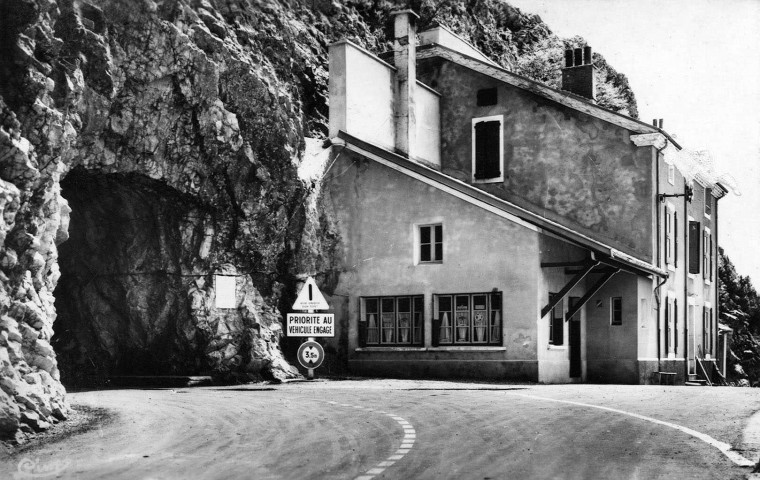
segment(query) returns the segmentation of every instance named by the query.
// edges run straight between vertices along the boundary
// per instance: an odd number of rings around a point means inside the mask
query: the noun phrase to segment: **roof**
[[[359,139],[341,130],[337,137],[345,142],[347,149],[426,183],[434,187],[463,199],[475,205],[498,214],[503,217],[527,227],[548,232],[572,243],[588,249],[602,257],[605,263],[636,274],[655,275],[662,277],[668,277],[666,271],[647,262],[636,258],[579,232],[530,211],[436,170]]]

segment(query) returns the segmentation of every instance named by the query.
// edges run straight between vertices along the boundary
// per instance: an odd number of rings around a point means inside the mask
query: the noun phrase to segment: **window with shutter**
[[[473,156],[472,163],[473,181],[480,182],[494,182],[503,180],[503,154],[502,150],[503,124],[503,116],[488,117],[473,119]]]
[[[665,328],[664,337],[664,351],[666,354],[669,352],[670,338],[670,332],[671,318],[670,314],[671,310],[670,305],[670,299],[668,299],[665,304],[665,320],[664,324]]]
[[[673,299],[673,328],[674,340],[673,345],[674,349],[674,353],[678,354],[678,337],[679,339],[678,332],[678,304],[677,299]]]
[[[673,235],[672,233],[674,245],[673,263],[676,268],[678,265],[678,237],[679,239],[678,232],[678,217],[677,212],[674,212],[674,222]]]
[[[688,254],[689,274],[696,274],[700,273],[700,266],[701,258],[700,254],[701,228],[700,223],[695,221],[689,221],[689,236],[688,240],[689,244]]]
[[[710,188],[706,188],[705,190],[704,207],[704,214],[709,217],[711,215],[712,207],[712,189]]]
[[[672,263],[672,239],[673,235],[672,224],[672,216],[670,206],[669,204],[665,211],[665,263],[669,265]]]

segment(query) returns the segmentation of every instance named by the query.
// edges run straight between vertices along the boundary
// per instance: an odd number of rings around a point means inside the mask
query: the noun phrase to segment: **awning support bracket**
[[[559,304],[570,291],[583,280],[583,278],[601,262],[598,261],[591,261],[566,284],[559,293],[550,298],[549,303],[541,310],[541,318],[545,317],[557,304]]]
[[[565,321],[569,320],[590,300],[592,296],[596,294],[613,276],[621,270],[619,269],[615,269],[608,272],[595,283],[578,301],[575,305],[571,306],[565,316]]]

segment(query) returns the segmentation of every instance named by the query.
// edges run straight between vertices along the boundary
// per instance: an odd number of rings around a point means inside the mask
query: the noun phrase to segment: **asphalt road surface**
[[[739,453],[750,460],[757,453],[742,443],[743,429],[760,404],[756,389],[571,385],[565,386],[532,386],[370,380],[163,390],[106,390],[71,394],[72,403],[107,409],[114,413],[113,419],[85,433],[48,443],[5,460],[0,467],[0,478],[26,478],[22,472],[48,473],[35,478],[128,479],[216,478],[221,479],[506,479],[733,479],[746,479],[752,468],[741,466],[699,434],[740,449]]]

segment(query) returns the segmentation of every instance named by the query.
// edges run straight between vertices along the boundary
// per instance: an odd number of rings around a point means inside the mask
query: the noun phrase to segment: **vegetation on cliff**
[[[760,298],[751,281],[750,277],[739,275],[729,257],[719,247],[719,268],[718,272],[719,286],[720,321],[733,330],[727,362],[727,376],[729,380],[740,385],[760,386],[760,342],[756,339],[760,338]]]

